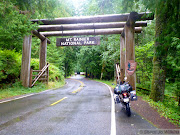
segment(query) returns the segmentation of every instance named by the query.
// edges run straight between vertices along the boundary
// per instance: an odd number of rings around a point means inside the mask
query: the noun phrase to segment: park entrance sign
[[[57,38],[56,41],[56,46],[81,46],[96,45],[100,45],[100,37],[72,37],[68,38]]]
[[[155,16],[151,13],[142,13],[132,12],[130,13],[120,14],[88,16],[74,17],[57,18],[51,19],[36,19],[30,20],[34,23],[39,24],[38,29],[32,31],[32,34],[36,36],[41,40],[40,47],[40,56],[39,54],[40,62],[40,66],[39,68],[41,72],[37,78],[44,79],[42,76],[44,75],[42,71],[45,71],[45,68],[48,66],[46,61],[47,51],[47,43],[50,44],[50,40],[47,37],[55,36],[62,37],[57,39],[57,46],[79,46],[96,45],[100,45],[100,37],[96,37],[96,35],[109,35],[116,34],[120,35],[120,66],[118,72],[118,83],[120,78],[122,82],[127,75],[127,80],[133,88],[134,91],[136,88],[136,81],[135,64],[133,65],[135,61],[135,38],[134,33],[141,33],[143,27],[147,27],[147,20],[153,20]],[[32,35],[26,35],[24,39],[22,51],[21,79],[23,86],[26,87],[32,86],[30,79],[32,79],[30,75],[32,75],[30,68],[31,54],[31,49]],[[130,62],[127,66],[128,70],[125,69],[125,65],[129,60],[133,60],[133,63]],[[63,38],[63,37],[67,36],[69,38]],[[46,73],[48,75],[48,69]]]

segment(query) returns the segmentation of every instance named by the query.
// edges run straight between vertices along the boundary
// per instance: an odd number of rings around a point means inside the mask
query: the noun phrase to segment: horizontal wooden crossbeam
[[[124,28],[118,28],[114,29],[104,29],[88,30],[84,30],[68,31],[62,31],[46,32],[39,32],[42,34],[47,37],[52,36],[71,36],[86,35],[103,35],[116,34],[120,34],[122,33]],[[142,27],[135,27],[135,33],[141,33],[142,29]]]
[[[39,32],[46,31],[57,31],[72,30],[76,30],[91,29],[99,29],[114,28],[123,28],[126,23],[127,22],[117,22],[113,23],[99,23],[83,24],[76,24],[60,25],[40,25],[38,30]],[[147,25],[147,21],[138,21],[135,23],[135,27],[146,27]]]
[[[41,22],[42,23],[45,25],[58,24],[69,24],[86,23],[92,23],[109,22],[122,22],[127,21],[130,14],[131,13],[124,13],[126,14],[121,14],[105,15],[91,16],[77,17],[73,17],[59,18],[51,19],[53,20],[47,19],[37,19],[31,20],[32,22],[37,23]],[[138,13],[138,15],[136,17],[137,20],[152,20],[154,19],[154,15],[150,16],[151,13]]]

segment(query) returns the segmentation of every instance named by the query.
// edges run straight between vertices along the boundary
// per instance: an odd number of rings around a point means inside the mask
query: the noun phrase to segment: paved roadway
[[[156,128],[149,123],[140,116],[133,111],[131,117],[126,116],[125,112],[119,104],[115,106],[115,111],[113,111],[113,107],[112,100],[109,88],[105,85],[101,83],[86,79],[79,76],[77,76],[67,80],[67,84],[63,87],[59,89],[47,91],[27,97],[3,103],[0,103],[0,135],[111,135],[109,134],[116,135],[134,135],[138,134],[139,129],[154,129]]]

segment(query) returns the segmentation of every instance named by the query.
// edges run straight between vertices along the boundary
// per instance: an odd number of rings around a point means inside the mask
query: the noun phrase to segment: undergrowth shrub
[[[34,70],[39,70],[39,59],[32,58],[31,61],[31,68]]]
[[[21,55],[13,50],[0,50],[0,84],[5,83],[14,82],[15,80],[15,79],[19,78],[20,74],[21,66]]]
[[[64,71],[60,70],[59,68],[52,64],[50,64],[49,71],[49,80],[54,81],[64,80]]]

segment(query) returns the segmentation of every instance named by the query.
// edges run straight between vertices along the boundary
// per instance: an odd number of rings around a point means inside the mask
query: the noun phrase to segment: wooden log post
[[[47,49],[47,38],[44,39],[46,40],[41,40],[40,49],[39,60],[40,58],[39,65],[39,69],[42,70],[46,64]],[[42,82],[46,81],[45,78],[46,80],[46,76],[42,76],[41,77],[41,81],[44,81]],[[47,73],[45,71],[44,75]]]
[[[134,37],[135,29],[134,25],[136,20],[136,16],[139,15],[135,12],[131,12],[133,13],[130,13],[130,15],[128,19],[124,29],[125,35],[125,63],[129,62],[127,61],[130,60],[134,60],[135,62],[135,42]],[[136,91],[136,74],[135,71],[133,75],[129,75],[127,72],[126,70],[126,72],[127,80],[132,87],[134,91],[135,89]]]
[[[25,87],[29,87],[30,75],[30,68],[31,52],[31,47],[32,37],[31,35],[29,36],[25,36],[24,39],[22,51],[22,59],[21,70],[21,74],[20,78],[22,82],[22,85]]]
[[[40,70],[43,69],[43,68],[46,64],[47,48],[47,37],[46,39],[42,41],[41,39],[40,50],[40,54],[39,56],[40,60],[40,64],[39,62],[40,65],[39,66]]]
[[[120,68],[121,72],[120,77],[120,81],[123,82],[124,81],[125,71],[125,40],[124,35],[125,37],[124,33],[124,31],[121,35],[120,40]]]

